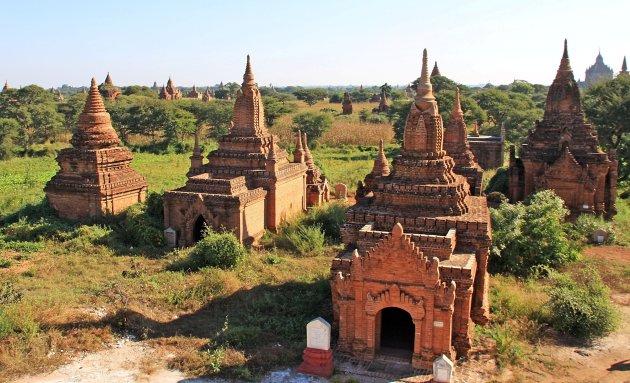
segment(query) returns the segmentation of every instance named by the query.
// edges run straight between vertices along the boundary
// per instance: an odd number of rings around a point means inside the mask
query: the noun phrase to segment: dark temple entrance
[[[380,353],[405,358],[411,358],[413,352],[415,327],[410,314],[403,310],[398,308],[386,308],[380,311],[380,320],[381,324],[380,331]]]
[[[200,215],[195,222],[193,229],[193,238],[194,242],[196,242],[200,241],[203,237],[204,232],[207,226],[207,224],[203,217]]]

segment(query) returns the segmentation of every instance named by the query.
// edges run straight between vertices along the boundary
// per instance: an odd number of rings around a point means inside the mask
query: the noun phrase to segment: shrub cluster
[[[204,237],[194,246],[189,255],[189,269],[196,270],[205,267],[216,267],[224,269],[230,269],[235,267],[245,259],[246,251],[233,233],[225,231],[223,232],[215,232],[207,229]]]
[[[610,333],[615,329],[618,322],[618,313],[609,298],[608,291],[597,272],[591,269],[583,269],[573,278],[564,274],[552,274],[553,287],[549,290],[550,300],[551,324],[560,332],[580,338],[587,339],[604,336]]]

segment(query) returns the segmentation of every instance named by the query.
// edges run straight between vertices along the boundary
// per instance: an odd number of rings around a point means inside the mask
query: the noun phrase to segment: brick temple
[[[159,93],[159,97],[160,99],[169,100],[175,100],[183,98],[182,93],[179,89],[175,87],[173,82],[170,76],[167,82],[167,85],[162,87]]]
[[[99,87],[99,91],[102,96],[107,99],[111,100],[115,100],[118,95],[122,94],[121,90],[117,87],[114,84],[109,72],[108,71],[105,81]]]
[[[483,170],[492,169],[501,167],[504,165],[505,155],[505,147],[506,133],[504,123],[501,127],[499,136],[481,135],[478,130],[476,123],[473,127],[473,132],[467,136],[468,145],[474,156],[476,161]]]
[[[346,115],[350,115],[354,112],[353,111],[352,99],[349,92],[344,92],[344,94],[342,104],[342,114]]]
[[[295,163],[289,161],[287,152],[277,145],[277,138],[269,132],[265,125],[262,97],[255,81],[248,56],[242,87],[238,92],[234,108],[233,125],[228,134],[219,139],[219,148],[207,155],[209,162],[204,164],[197,137],[186,184],[182,188],[164,192],[164,227],[175,229],[178,246],[190,246],[200,239],[205,226],[218,230],[223,227],[234,232],[242,243],[251,243],[261,237],[265,229],[277,230],[282,223],[306,209],[308,204],[307,189],[319,182],[324,183],[312,159],[305,142],[295,151],[302,151]]]
[[[564,51],[556,77],[549,89],[545,105],[543,120],[536,122],[535,129],[530,131],[526,143],[522,145],[517,159],[514,146],[510,147],[509,188],[509,198],[511,202],[522,201],[535,192],[546,189],[551,189],[562,198],[573,217],[581,213],[589,213],[610,217],[616,214],[617,163],[615,150],[611,150],[608,154],[601,151],[596,130],[586,123],[582,106],[580,93],[571,68],[565,39]]]
[[[93,78],[84,109],[79,118],[78,126],[71,140],[72,147],[60,150],[57,158],[60,168],[56,175],[49,181],[44,189],[50,204],[57,212],[60,217],[76,220],[98,219],[108,214],[118,214],[133,204],[144,201],[147,189],[146,180],[130,167],[133,156],[129,149],[120,146],[120,141],[113,127],[94,79]]]
[[[477,196],[482,195],[482,183],[483,171],[475,159],[475,157],[470,148],[468,141],[468,131],[461,106],[459,89],[457,88],[450,120],[444,132],[444,150],[455,162],[454,172],[465,177],[470,187],[470,194]]]
[[[188,92],[186,96],[187,98],[198,99],[202,99],[203,95],[202,93],[197,90],[196,85],[193,85],[193,86],[190,92]]]
[[[342,230],[345,249],[334,258],[331,269],[331,284],[334,318],[339,334],[337,350],[370,360],[377,355],[391,355],[407,359],[415,368],[430,368],[434,359],[443,354],[453,360],[458,355],[466,355],[471,348],[475,323],[485,324],[489,317],[487,265],[491,240],[490,216],[485,197],[472,196],[466,177],[454,173],[455,162],[443,149],[443,126],[431,85],[425,49],[423,56],[422,72],[405,128],[401,155],[393,160],[391,172],[381,149],[371,173],[359,187],[357,204],[347,210]]]

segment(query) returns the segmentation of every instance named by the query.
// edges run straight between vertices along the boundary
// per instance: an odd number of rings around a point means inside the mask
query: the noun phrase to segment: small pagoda
[[[351,115],[353,112],[352,99],[349,93],[350,92],[344,92],[344,95],[342,103],[342,114],[347,115]],[[362,85],[361,88],[362,90]]]
[[[541,190],[550,189],[562,198],[573,218],[582,213],[587,213],[611,217],[616,213],[617,165],[616,152],[612,149],[608,154],[600,151],[597,132],[590,124],[586,123],[581,101],[581,95],[570,65],[566,39],[564,50],[557,74],[548,92],[542,121],[537,121],[534,129],[529,132],[526,143],[521,146],[518,158],[514,146],[510,146],[510,157],[508,189],[510,202],[522,201],[532,194]]]
[[[455,162],[454,172],[467,178],[471,195],[478,196],[482,195],[482,184],[483,170],[476,161],[468,141],[468,131],[461,106],[459,89],[457,88],[450,120],[445,130],[444,141],[444,149],[447,153]]]
[[[214,90],[209,87],[206,87],[206,89],[203,94],[202,96],[202,100],[203,102],[207,102],[215,98],[214,91]]]
[[[57,212],[60,217],[79,221],[98,220],[109,214],[118,214],[133,204],[144,201],[147,190],[147,181],[129,166],[134,156],[129,149],[121,146],[119,138],[111,124],[110,116],[106,110],[95,80],[93,78],[84,109],[79,118],[78,126],[70,142],[73,147],[60,150],[57,160],[61,169],[47,184],[44,190],[50,204]]]
[[[357,192],[357,204],[347,210],[341,231],[345,248],[333,260],[331,270],[331,284],[334,320],[339,333],[337,349],[369,361],[379,355],[407,358],[414,368],[429,368],[437,357],[444,354],[452,360],[457,356],[466,355],[471,348],[475,323],[485,324],[489,317],[487,265],[491,240],[490,216],[485,197],[472,196],[466,178],[454,172],[455,162],[443,149],[443,126],[431,85],[425,49],[423,56],[422,70],[414,102],[407,118],[401,155],[393,160],[391,171],[381,145],[372,171],[365,181],[362,193]]]
[[[323,174],[320,168],[315,164],[313,156],[308,146],[307,135],[306,133],[302,134],[299,130],[296,136],[296,147],[294,153],[294,162],[305,163],[307,166],[306,177],[306,200],[307,208],[309,208],[322,205],[330,200],[330,186],[327,179]]]
[[[99,87],[99,91],[102,96],[107,99],[111,100],[115,100],[118,95],[122,94],[121,90],[113,84],[113,81],[108,71],[105,81]]]
[[[202,94],[202,93],[198,91],[195,84],[193,84],[193,86],[190,92],[187,93],[186,97],[188,98],[197,99],[201,99],[203,95]]]

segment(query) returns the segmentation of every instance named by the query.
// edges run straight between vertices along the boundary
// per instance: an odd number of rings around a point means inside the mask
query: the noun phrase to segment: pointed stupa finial
[[[432,92],[432,85],[430,79],[428,68],[428,60],[427,51],[426,47],[423,51],[422,62],[422,67],[421,76],[418,83],[417,88],[417,95],[416,100],[423,101],[434,101],[435,99]]]
[[[302,139],[302,135],[300,130],[298,130],[296,137],[296,145],[294,153],[294,162],[299,163],[304,163],[305,159],[305,153],[303,147]]]
[[[108,72],[105,80],[105,84],[112,85],[113,85],[113,82],[109,72]]]
[[[252,86],[256,84],[254,79],[254,75],[251,66],[250,56],[248,53],[247,58],[247,60],[245,72],[243,78],[243,86],[248,85],[248,86]]]
[[[463,118],[463,111],[461,107],[460,92],[459,88],[457,87],[456,89],[455,98],[452,111],[451,119],[459,118]]]
[[[307,133],[303,133],[303,146],[304,152],[305,162],[309,169],[313,169],[315,165],[313,157],[308,146]]]
[[[275,149],[275,137],[272,133],[271,138],[270,147],[267,160],[275,163],[276,161],[277,163],[277,157]]]
[[[384,152],[384,142],[382,138],[379,143],[379,150],[377,156],[374,161],[373,168],[371,174],[375,176],[388,176],[390,173],[389,163]]]
[[[440,71],[438,67],[437,61],[435,61],[434,66],[431,73],[430,77],[442,76],[441,75]]]
[[[625,75],[629,75],[627,67],[626,56],[624,56],[623,60],[620,74]]]
[[[3,92],[9,89],[10,89],[8,82],[8,80],[5,80],[5,82],[4,86],[2,90]],[[624,61],[625,63],[625,58]]]
[[[568,48],[567,39],[565,39],[564,42],[564,49],[560,65],[558,71],[558,76],[562,74],[565,74],[573,71],[571,67],[568,53]]]
[[[101,113],[106,111],[102,98],[98,89],[97,83],[95,78],[93,77],[91,81],[91,85],[83,112],[86,113]]]

